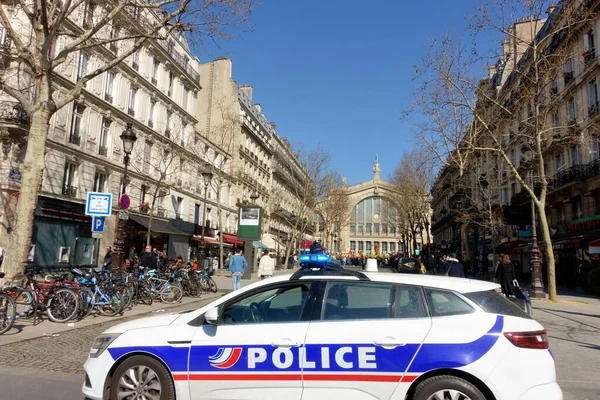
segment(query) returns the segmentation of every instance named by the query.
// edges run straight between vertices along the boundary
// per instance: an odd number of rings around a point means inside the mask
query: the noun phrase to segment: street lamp
[[[425,229],[427,232],[428,244],[427,242],[428,254],[429,258],[431,258],[431,250],[430,237],[429,228],[430,224],[428,220],[425,220],[424,225],[425,225]]]
[[[119,203],[119,211],[116,216],[116,224],[117,230],[116,239],[113,244],[112,261],[112,265],[115,266],[117,273],[122,273],[123,271],[124,252],[123,245],[124,244],[123,237],[124,221],[120,217],[121,207]],[[125,129],[120,136],[123,143],[124,159],[124,171],[121,195],[126,194],[127,180],[128,166],[133,148],[137,137],[132,128],[133,123],[127,123]]]
[[[536,227],[536,214],[535,205],[532,196],[531,203],[532,225],[532,246],[530,251],[529,260],[531,268],[531,282],[530,297],[537,298],[545,298],[544,286],[542,281],[541,260],[541,253],[538,246]],[[532,173],[530,171],[531,183],[531,187],[534,188],[534,178]],[[546,251],[552,251],[552,248],[547,248]]]
[[[422,224],[420,222],[417,226],[417,231],[420,235],[420,239],[421,245],[419,250],[421,251],[422,250],[423,242],[423,229],[424,229]]]
[[[201,268],[206,269],[204,264],[206,256],[205,231],[206,220],[207,202],[207,195],[208,187],[213,179],[213,174],[210,168],[208,168],[201,173],[203,178],[204,184],[204,203],[202,223],[201,230],[201,240],[199,248],[199,257],[198,264]]]

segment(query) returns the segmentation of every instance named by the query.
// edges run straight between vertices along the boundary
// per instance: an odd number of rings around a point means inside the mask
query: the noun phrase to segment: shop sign
[[[559,224],[557,233],[568,233],[587,230],[596,229],[600,229],[600,215],[596,215],[594,216],[585,218],[571,221],[567,223]]]
[[[533,235],[531,230],[519,230],[518,233],[518,237],[521,238],[531,238]]]

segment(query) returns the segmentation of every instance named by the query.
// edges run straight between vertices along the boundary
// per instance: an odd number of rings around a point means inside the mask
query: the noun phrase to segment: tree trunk
[[[543,235],[543,239],[545,246],[545,251],[547,259],[547,280],[549,300],[554,302],[558,301],[557,294],[555,270],[555,260],[552,248],[552,244],[550,230],[548,224],[545,208],[545,201],[537,206],[538,215]],[[542,268],[542,277],[543,275],[543,266]]]
[[[26,269],[31,240],[35,210],[37,205],[38,193],[45,164],[45,146],[49,128],[49,123],[52,113],[49,109],[42,107],[34,112],[30,117],[31,124],[27,140],[27,151],[22,168],[23,170],[16,214],[16,221],[6,253],[8,259],[3,262],[7,280],[12,280],[16,274],[23,273]]]

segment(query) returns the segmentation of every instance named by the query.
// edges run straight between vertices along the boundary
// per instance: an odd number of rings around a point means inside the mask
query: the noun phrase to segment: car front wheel
[[[124,361],[115,371],[111,379],[109,393],[109,400],[135,400],[139,399],[158,400],[175,400],[174,386],[170,375],[166,368],[159,362],[152,358],[144,356],[134,356]]]
[[[466,380],[455,376],[447,375],[442,375],[429,378],[419,384],[416,388],[413,400],[487,400],[478,388]]]

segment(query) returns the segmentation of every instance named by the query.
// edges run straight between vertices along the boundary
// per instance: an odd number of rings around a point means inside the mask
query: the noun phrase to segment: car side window
[[[322,316],[322,320],[353,320],[376,319],[387,319],[392,318],[394,293],[392,284],[384,284],[348,281],[342,282],[328,282],[325,294]]]
[[[260,292],[255,292],[233,303],[226,305],[221,314],[219,325],[230,325],[264,323],[275,323],[296,322],[301,320],[302,314],[310,293],[310,285],[306,283],[300,283],[292,285],[287,285],[274,288],[272,287]]]
[[[425,293],[431,314],[434,317],[468,314],[476,311],[466,302],[454,293],[449,291],[425,288]]]
[[[405,319],[416,318],[429,318],[425,304],[425,301],[423,297],[421,287],[406,285],[396,285],[396,312],[397,318]]]

